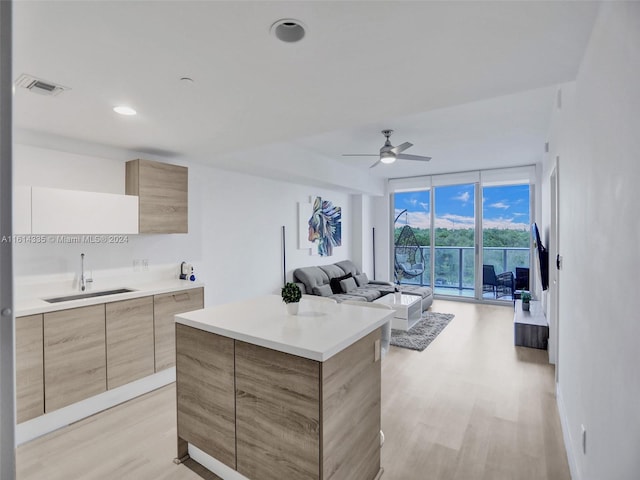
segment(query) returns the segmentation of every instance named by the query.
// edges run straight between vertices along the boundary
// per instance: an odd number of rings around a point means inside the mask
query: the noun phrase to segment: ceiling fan
[[[412,143],[406,142],[400,145],[394,147],[391,143],[389,138],[393,132],[393,130],[382,130],[382,134],[387,138],[384,144],[381,148],[379,154],[343,154],[343,156],[375,156],[379,157],[378,161],[373,164],[370,168],[374,167],[381,163],[388,164],[394,163],[397,159],[406,160],[427,161],[431,160],[431,157],[406,154],[401,153],[414,145]]]

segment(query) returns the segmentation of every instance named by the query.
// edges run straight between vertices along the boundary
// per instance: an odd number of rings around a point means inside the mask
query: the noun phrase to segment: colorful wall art
[[[334,206],[331,201],[318,197],[314,197],[312,204],[300,204],[299,205],[300,236],[299,243],[299,248],[310,248],[317,249],[317,254],[321,256],[332,256],[334,247],[341,246],[342,237],[341,222],[341,207]],[[304,208],[308,205],[311,208]]]
[[[312,214],[308,221],[308,239],[310,242],[317,243],[317,250],[319,255],[324,256],[331,256],[333,253],[333,248],[337,246],[341,246],[341,208],[333,205],[331,201],[324,200],[320,197],[316,197],[313,202],[313,207]]]

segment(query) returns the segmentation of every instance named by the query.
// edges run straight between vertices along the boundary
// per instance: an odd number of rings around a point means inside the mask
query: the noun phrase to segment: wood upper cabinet
[[[154,325],[155,347],[155,372],[175,366],[175,325],[174,316],[178,314],[203,308],[204,304],[204,295],[203,288],[196,288],[188,290],[158,295],[154,295]]]
[[[126,162],[126,194],[139,196],[139,233],[188,233],[188,168],[180,166],[146,160],[139,159]]]
[[[15,327],[16,398],[17,424],[36,417],[44,413],[43,347],[43,314],[15,318]]]
[[[154,373],[154,347],[153,296],[115,302],[106,304],[106,347],[107,369],[107,388],[111,389],[139,379]]]
[[[53,312],[44,314],[44,358],[45,412],[52,411],[106,391],[105,313],[105,304],[89,306]]]

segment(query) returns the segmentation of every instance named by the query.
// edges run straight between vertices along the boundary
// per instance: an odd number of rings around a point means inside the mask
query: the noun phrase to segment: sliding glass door
[[[482,186],[483,205],[482,212],[482,248],[483,282],[482,297],[488,299],[511,300],[515,290],[529,290],[530,242],[530,184],[512,185]]]

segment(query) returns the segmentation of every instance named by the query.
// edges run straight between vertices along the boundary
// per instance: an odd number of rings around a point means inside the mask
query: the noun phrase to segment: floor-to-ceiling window
[[[435,273],[434,291],[438,294],[475,297],[475,253],[474,249],[475,241],[475,184],[458,184],[460,185],[438,186],[434,187],[434,246],[435,260],[434,265]]]
[[[393,241],[392,260],[394,280],[399,283],[432,286],[436,295],[445,296],[472,297],[481,300],[496,300],[511,301],[518,289],[528,289],[531,241],[530,237],[533,167],[520,167],[509,169],[469,172],[390,180],[393,206]]]
[[[399,192],[394,195],[394,274],[395,280],[405,284],[426,285],[431,286],[431,253],[430,249],[431,241],[431,201],[429,188],[413,191]]]

